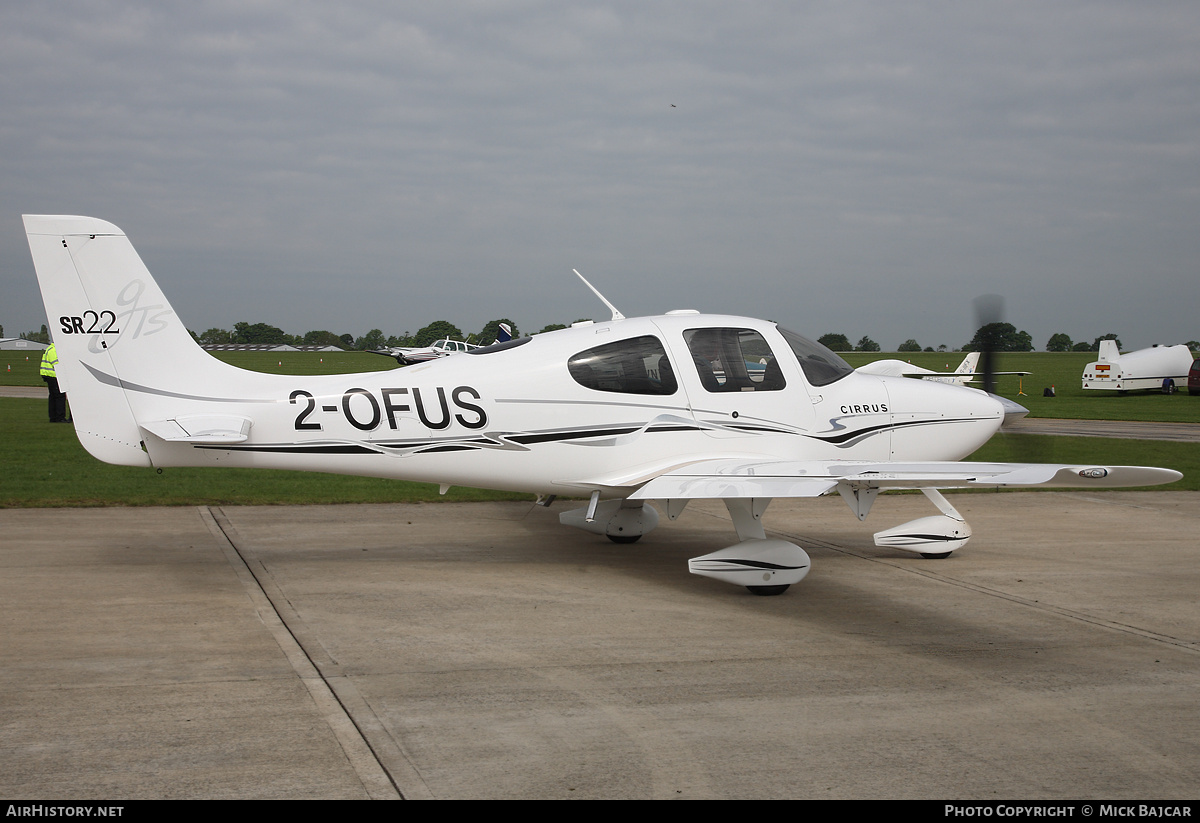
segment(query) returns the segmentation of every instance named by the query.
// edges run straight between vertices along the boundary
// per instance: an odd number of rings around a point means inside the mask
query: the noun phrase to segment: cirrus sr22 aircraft
[[[196,345],[123,232],[109,222],[81,216],[24,216],[26,231],[59,358],[58,381],[70,397],[76,431],[83,446],[100,461],[129,466],[226,466],[308,470],[532,492],[545,502],[560,494],[586,498],[587,505],[560,515],[561,523],[631,543],[658,526],[657,500],[672,520],[694,499],[721,499],[728,508],[739,543],[689,561],[690,571],[745,587],[758,594],[778,594],[807,575],[810,559],[802,547],[766,535],[761,517],[772,498],[813,497],[838,492],[861,521],[881,490],[919,489],[939,512],[875,534],[875,544],[932,557],[946,556],[966,543],[972,530],[938,489],[1007,486],[1122,487],[1171,483],[1182,475],[1169,469],[1096,465],[962,463],[1022,407],[975,389],[856,371],[829,350],[772,322],[679,309],[660,316],[626,319],[613,307],[613,319],[520,339],[397,370],[324,376],[276,376],[238,369],[208,355]]]

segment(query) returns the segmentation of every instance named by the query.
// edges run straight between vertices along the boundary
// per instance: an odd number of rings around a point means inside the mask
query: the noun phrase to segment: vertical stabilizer
[[[980,352],[970,352],[964,358],[956,370],[956,374],[971,375],[976,373],[980,356]]]
[[[152,462],[143,447],[139,420],[154,417],[147,404],[189,385],[207,383],[232,369],[208,355],[193,341],[122,230],[107,221],[81,216],[25,215],[24,222],[52,336],[60,359],[57,372],[61,388],[67,393],[79,440],[98,459],[121,465],[149,466]]]

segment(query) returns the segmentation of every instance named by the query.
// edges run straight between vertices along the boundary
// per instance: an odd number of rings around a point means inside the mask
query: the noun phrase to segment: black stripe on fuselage
[[[614,437],[633,433],[643,430],[637,423],[620,426],[592,429],[503,434],[496,434],[495,439],[475,437],[469,439],[441,441],[423,439],[391,441],[373,441],[370,445],[346,443],[306,444],[302,443],[250,445],[193,444],[196,448],[213,450],[303,454],[383,454],[384,450],[410,448],[426,453],[460,451],[493,446],[506,441],[524,446],[557,442]],[[808,438],[840,446],[865,437],[887,431],[915,426],[972,421],[961,420],[911,421],[843,431],[829,435],[803,434]],[[750,435],[767,434],[795,434],[786,430],[748,424],[709,424],[726,429],[740,431]],[[653,433],[700,431],[705,427],[677,424],[650,425],[644,432]]]

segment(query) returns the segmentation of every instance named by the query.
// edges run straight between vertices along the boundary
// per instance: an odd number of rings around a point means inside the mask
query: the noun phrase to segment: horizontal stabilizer
[[[252,421],[244,417],[212,415],[193,415],[167,420],[142,423],[141,428],[165,441],[208,444],[239,443],[247,440]]]

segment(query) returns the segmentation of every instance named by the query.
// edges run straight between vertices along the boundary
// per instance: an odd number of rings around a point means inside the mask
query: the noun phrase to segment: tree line
[[[478,333],[465,334],[457,325],[445,320],[436,320],[413,334],[406,330],[401,335],[386,335],[381,329],[372,329],[358,338],[349,333],[337,334],[328,330],[313,330],[301,335],[292,335],[275,326],[265,323],[236,322],[232,329],[210,328],[199,334],[192,330],[187,331],[200,344],[229,344],[315,346],[332,346],[346,350],[367,350],[394,347],[424,347],[446,338],[488,345],[497,340],[500,323],[508,324],[514,338],[521,336],[517,324],[507,317],[490,320]],[[52,341],[47,327],[44,323],[38,331],[26,331],[19,336],[24,339],[48,344]],[[567,324],[549,324],[535,333],[540,333],[567,328]],[[0,338],[4,328],[0,325]]]
[[[420,329],[415,334],[405,331],[398,335],[387,335],[380,329],[372,329],[358,337],[348,334],[339,334],[326,330],[314,330],[301,335],[290,335],[279,328],[265,323],[237,322],[231,330],[211,328],[199,334],[189,330],[194,339],[201,344],[251,344],[333,346],[346,350],[375,350],[393,347],[426,347],[441,339],[461,340],[484,345],[497,341],[500,324],[507,324],[514,338],[521,337],[518,325],[509,318],[497,318],[486,323],[479,332],[466,333],[448,320],[436,320]],[[567,324],[549,324],[534,334],[567,328]]]
[[[238,322],[230,329],[210,328],[199,334],[188,330],[200,344],[260,344],[306,346],[332,346],[346,350],[372,350],[393,347],[423,347],[445,338],[488,344],[496,340],[501,322],[508,324],[514,337],[519,336],[518,326],[507,318],[499,318],[488,322],[478,333],[465,335],[460,328],[445,320],[434,321],[414,334],[407,331],[399,335],[386,335],[381,329],[373,329],[358,337],[348,333],[338,334],[328,330],[314,330],[301,335],[291,335],[279,328],[265,323]]]
[[[423,347],[445,338],[487,344],[496,341],[500,323],[509,324],[514,338],[520,336],[517,325],[508,318],[500,318],[488,322],[479,332],[466,335],[455,325],[445,320],[434,321],[414,334],[386,335],[379,329],[372,329],[359,338],[347,333],[339,335],[327,330],[314,330],[301,335],[290,335],[279,328],[265,323],[237,322],[231,330],[211,328],[200,334],[188,331],[200,344],[252,344],[333,346],[346,350],[367,350],[394,347]],[[1034,350],[1032,336],[1010,324],[999,322],[979,327],[971,341],[960,348],[951,349],[945,344],[923,347],[912,337],[897,346],[897,352],[937,352],[956,351],[969,352],[986,348],[1003,352],[1025,352]],[[1075,342],[1066,333],[1055,333],[1046,342],[1045,352],[1098,351],[1102,340],[1115,339],[1119,350],[1123,348],[1117,333],[1106,333],[1089,343],[1085,340]],[[866,334],[854,345],[845,334],[829,333],[818,338],[818,342],[836,352],[880,352],[882,347]],[[51,342],[47,326],[43,324],[40,330],[21,333],[20,338],[47,344]],[[566,324],[548,324],[536,333],[568,328]],[[1200,352],[1200,341],[1190,340],[1186,344],[1193,352]],[[0,338],[4,327],[0,324]]]
[[[987,349],[1000,352],[1027,352],[1035,349],[1031,335],[1024,331],[1019,331],[1011,323],[995,322],[979,327],[971,341],[954,351],[970,352]],[[1048,352],[1075,352],[1098,351],[1102,340],[1115,340],[1119,350],[1123,347],[1117,334],[1109,333],[1099,336],[1089,344],[1086,340],[1075,342],[1066,333],[1056,333],[1049,338],[1045,347]],[[834,351],[843,352],[876,352],[881,350],[879,344],[867,336],[863,336],[856,345],[851,343],[845,334],[829,333],[821,336],[817,341]],[[950,350],[946,344],[922,347],[916,340],[910,338],[897,347],[897,352],[944,352]],[[1185,344],[1193,351],[1200,351],[1200,341],[1192,340]]]

